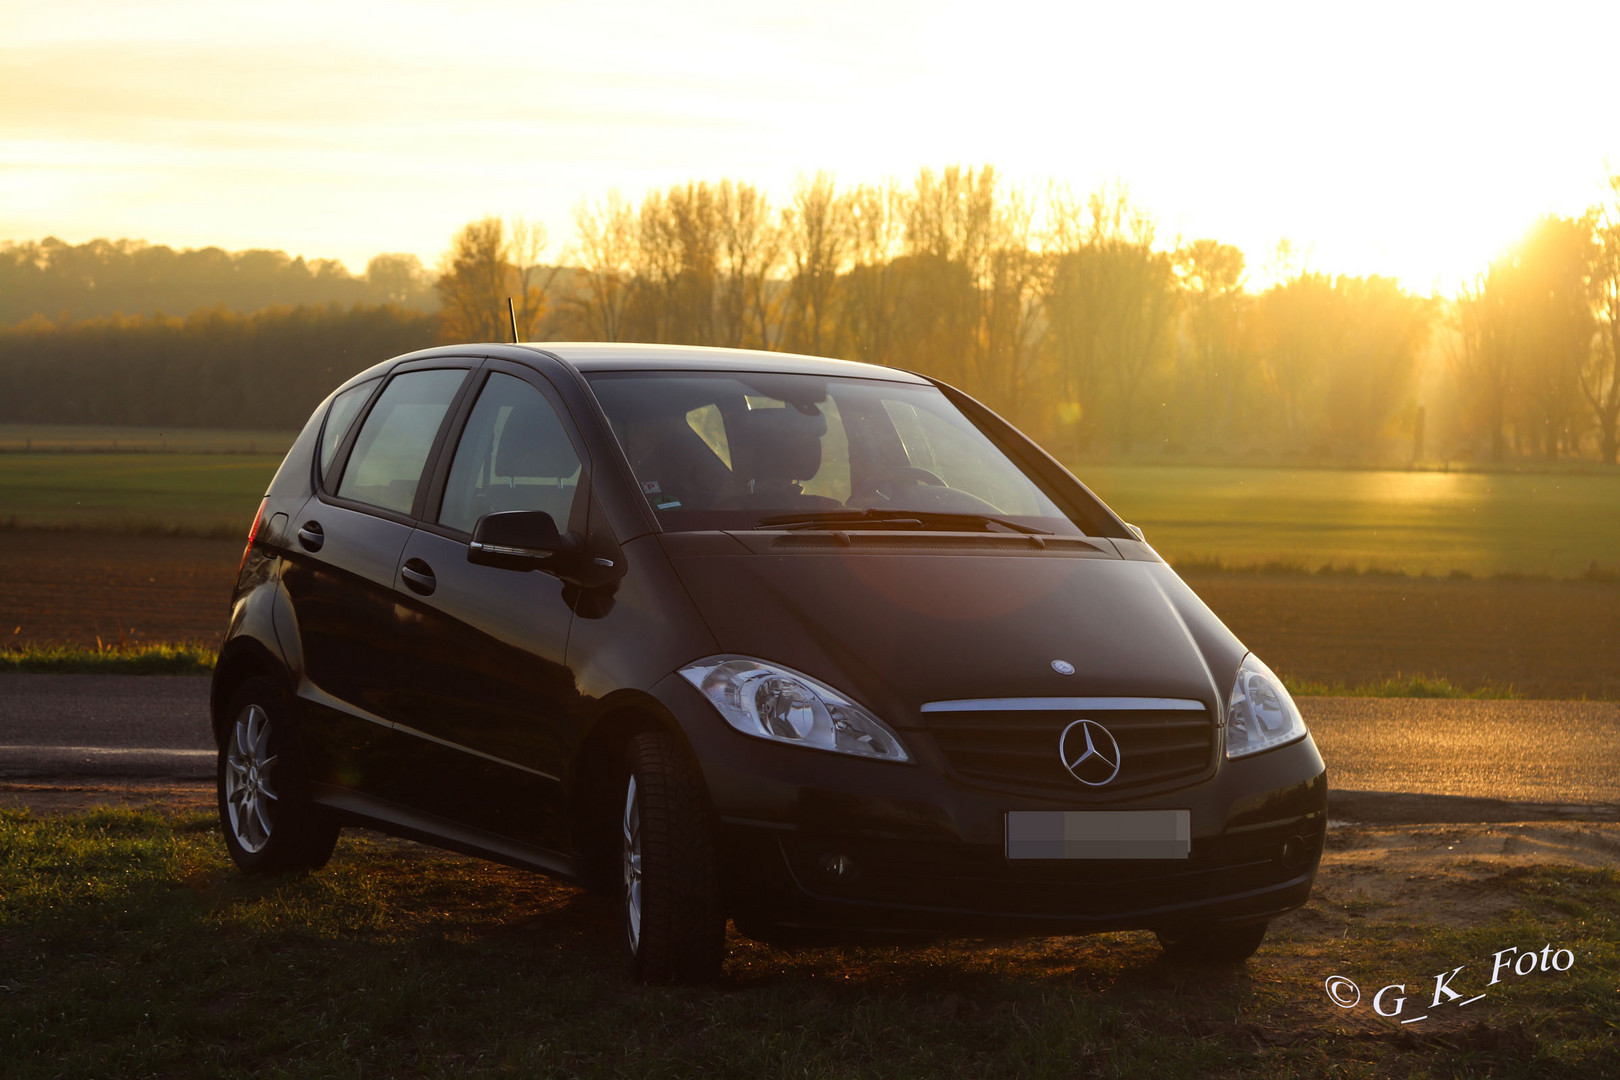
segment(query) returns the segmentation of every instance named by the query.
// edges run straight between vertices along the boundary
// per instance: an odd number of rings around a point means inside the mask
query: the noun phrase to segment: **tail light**
[[[246,546],[239,564],[238,573],[239,578],[263,522],[266,507],[268,503],[268,497],[262,499],[250,529]]]

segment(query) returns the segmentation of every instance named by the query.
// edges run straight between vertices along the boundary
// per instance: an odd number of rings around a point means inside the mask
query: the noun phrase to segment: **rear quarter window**
[[[319,469],[323,482],[327,479],[332,460],[343,439],[379,381],[380,377],[359,384],[337,395],[330,406],[322,431],[319,453]]]

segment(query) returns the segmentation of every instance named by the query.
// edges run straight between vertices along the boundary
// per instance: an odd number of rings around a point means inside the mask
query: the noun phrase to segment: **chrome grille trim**
[[[966,699],[925,703],[921,708],[922,713],[1043,711],[1184,711],[1207,712],[1207,706],[1202,702],[1190,699],[1131,697],[1071,697],[1067,698],[1012,698]]]

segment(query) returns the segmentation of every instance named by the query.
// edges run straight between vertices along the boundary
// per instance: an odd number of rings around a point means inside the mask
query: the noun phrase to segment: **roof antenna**
[[[515,313],[515,308],[513,298],[509,296],[507,299],[513,342],[514,344],[519,343],[519,336]]]

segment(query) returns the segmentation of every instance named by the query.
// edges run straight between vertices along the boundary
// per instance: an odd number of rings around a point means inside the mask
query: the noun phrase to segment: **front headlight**
[[[742,656],[726,655],[706,658],[681,668],[680,673],[714,705],[730,726],[746,734],[775,741],[890,761],[911,760],[899,738],[880,720],[833,689],[792,669]]]
[[[1229,698],[1226,746],[1226,754],[1229,759],[1250,755],[1295,741],[1308,733],[1301,714],[1279,678],[1250,652],[1242,662]]]

